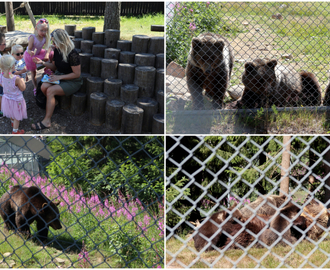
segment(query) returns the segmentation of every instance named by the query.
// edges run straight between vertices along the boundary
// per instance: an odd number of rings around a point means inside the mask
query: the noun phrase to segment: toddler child
[[[18,75],[26,81],[28,80],[27,73],[27,71],[25,61],[23,57],[23,48],[21,45],[15,44],[12,46],[11,53],[12,55],[15,59],[15,69],[13,72],[14,75]],[[23,95],[25,100],[27,105],[28,105],[28,101],[26,97],[25,91],[24,90]]]
[[[25,134],[24,130],[18,130],[20,120],[27,119],[27,115],[26,104],[22,92],[25,90],[26,86],[23,78],[20,78],[20,76],[11,74],[15,68],[15,58],[11,55],[5,55],[0,58],[0,66],[2,73],[0,76],[0,83],[3,88],[3,95],[1,104],[3,113],[3,115],[11,119],[13,129],[12,134]]]
[[[43,18],[38,21],[35,28],[35,33],[29,36],[28,43],[28,47],[24,54],[24,58],[26,65],[27,70],[31,71],[32,80],[34,87],[34,95],[36,95],[36,89],[37,85],[36,78],[36,73],[37,67],[33,60],[36,57],[45,61],[47,61],[49,56],[50,46],[50,35],[49,24],[47,20]],[[45,49],[42,47],[45,46]]]

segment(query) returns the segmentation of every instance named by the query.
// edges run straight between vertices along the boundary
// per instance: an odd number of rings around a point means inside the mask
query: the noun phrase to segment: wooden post
[[[154,97],[155,93],[154,94],[155,84],[156,70],[154,67],[146,66],[140,66],[135,68],[134,84],[138,86],[139,86],[139,97]]]
[[[85,112],[86,108],[86,102],[87,98],[86,93],[77,92],[72,95],[71,104],[71,106],[70,111],[73,116],[79,116],[83,114]]]
[[[142,53],[137,53],[139,54],[135,54],[135,58],[134,63],[138,66],[150,66],[154,67],[155,65],[155,60],[156,56],[154,54]]]
[[[137,101],[137,106],[143,109],[144,111],[143,121],[142,126],[142,132],[144,133],[151,132],[152,130],[153,116],[157,113],[158,109],[158,102],[151,98],[145,97],[143,98],[139,98]]]
[[[144,114],[143,109],[133,104],[128,104],[123,107],[122,117],[121,132],[123,134],[141,134],[142,130],[143,112]]]
[[[92,40],[92,35],[95,31],[95,27],[86,27],[82,29],[82,38],[85,40]]]
[[[119,99],[120,97],[121,88],[122,84],[122,80],[118,79],[106,79],[104,82],[104,93],[107,94],[109,100],[115,99]]]
[[[93,125],[97,126],[101,126],[105,121],[105,112],[107,96],[104,93],[100,92],[95,92],[90,95],[90,111],[89,109],[90,115],[90,123]]]
[[[103,58],[97,57],[91,57],[90,60],[90,73],[92,77],[101,77],[101,72],[102,62]]]
[[[68,24],[70,25],[65,25],[65,30],[68,34],[70,36],[74,36],[74,33],[76,29],[76,25],[72,24]]]
[[[13,31],[15,31],[14,13],[13,10],[13,3],[11,2],[5,2],[5,10],[6,14],[7,30],[8,32]]]
[[[155,66],[156,68],[160,68],[164,69],[164,62],[165,64],[164,59],[164,53],[160,53],[156,55],[156,62]]]
[[[148,51],[148,46],[150,38],[149,36],[143,35],[133,35],[132,39],[132,43],[131,50],[132,51],[136,53],[147,53]]]
[[[290,143],[291,136],[283,136],[283,143],[284,151],[282,155],[282,161],[281,165],[282,169],[281,170],[280,195],[284,195],[288,196],[289,192],[289,180],[290,160],[290,151],[291,141]]]
[[[155,114],[153,117],[152,130],[152,134],[164,134],[164,114]]]
[[[106,125],[111,130],[120,130],[121,126],[122,118],[122,111],[125,104],[123,101],[114,99],[115,100],[107,100],[106,105],[106,115],[105,119]]]
[[[33,28],[37,27],[36,26],[36,21],[34,17],[33,13],[30,6],[28,2],[24,2],[25,7],[28,14],[33,25]]]

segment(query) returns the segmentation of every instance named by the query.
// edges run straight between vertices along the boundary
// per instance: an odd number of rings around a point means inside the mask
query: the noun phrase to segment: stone
[[[185,76],[185,69],[175,62],[173,61],[167,66],[166,73],[168,75],[169,75],[180,78],[184,78]]]

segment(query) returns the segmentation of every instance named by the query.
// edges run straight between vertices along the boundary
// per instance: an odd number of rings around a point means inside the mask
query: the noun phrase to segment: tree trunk
[[[325,162],[324,164],[325,168],[325,175],[324,179],[325,189],[325,195],[324,202],[326,207],[329,208],[330,202],[330,167],[330,143],[328,146],[328,150],[325,154],[324,156],[324,160],[328,163],[329,163],[329,165],[328,166]],[[329,186],[329,188],[325,187],[328,186]]]
[[[28,2],[24,2],[25,7],[28,14],[33,25],[33,28],[37,27],[36,26],[36,21],[33,14],[32,10]]]
[[[282,161],[281,168],[282,166],[281,173],[280,193],[280,195],[288,195],[289,193],[289,179],[290,159],[290,148],[291,144],[290,142],[291,136],[283,136],[283,147],[285,147],[284,151],[282,155]]]
[[[104,31],[108,29],[113,29],[120,30],[120,18],[121,6],[121,2],[106,2],[104,18]]]
[[[14,13],[13,10],[13,3],[11,2],[5,2],[5,10],[6,14],[7,30],[8,32],[13,31],[15,31]]]

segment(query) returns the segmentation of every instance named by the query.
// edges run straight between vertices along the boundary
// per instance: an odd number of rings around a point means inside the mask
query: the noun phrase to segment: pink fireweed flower
[[[193,9],[189,9],[190,12],[193,13]]]
[[[150,217],[147,215],[145,215],[144,218],[144,223],[146,226],[150,225],[150,223],[151,217]]]
[[[189,28],[191,31],[195,31],[197,27],[196,26],[194,23],[190,23]]]

